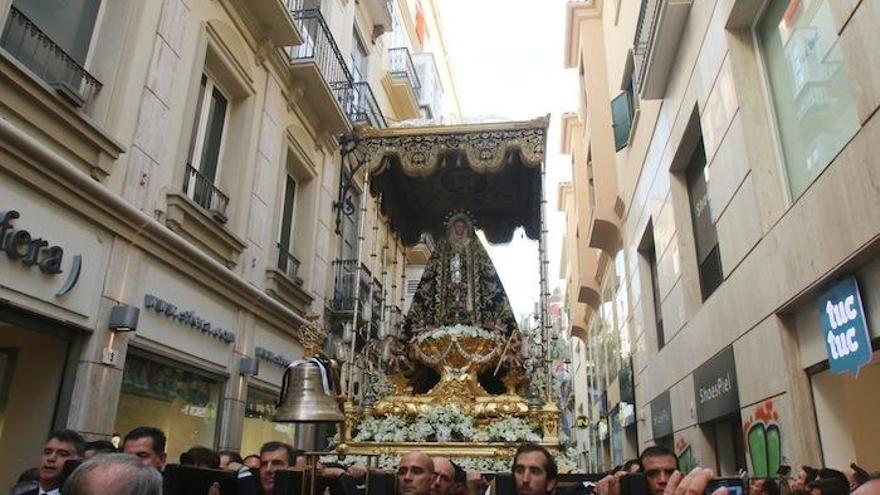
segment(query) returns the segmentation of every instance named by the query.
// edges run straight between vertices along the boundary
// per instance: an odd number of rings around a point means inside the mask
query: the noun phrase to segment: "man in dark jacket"
[[[82,436],[71,430],[60,430],[51,434],[44,446],[38,467],[38,481],[25,486],[21,485],[16,485],[11,492],[23,495],[60,495],[60,488],[64,481],[64,463],[70,460],[76,460],[81,457],[85,447],[85,442]]]

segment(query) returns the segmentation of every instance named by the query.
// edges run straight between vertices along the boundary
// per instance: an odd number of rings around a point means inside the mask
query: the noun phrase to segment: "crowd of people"
[[[714,477],[713,471],[697,467],[686,476],[679,472],[677,456],[671,451],[659,446],[653,446],[645,449],[638,459],[631,460],[611,471],[596,484],[596,495],[625,495],[622,484],[629,474],[643,474],[651,495],[726,495],[880,495],[880,472],[872,474],[853,463],[846,472],[833,469],[804,466],[794,475],[789,466],[781,466],[776,477],[749,477],[745,471],[741,471],[739,476],[725,480],[731,487],[720,487],[715,493],[705,493]],[[683,487],[684,492],[675,491]],[[734,486],[742,486],[740,491]]]
[[[678,460],[674,453],[660,446],[647,447],[640,456],[598,478],[594,476],[571,477],[561,484],[554,456],[541,445],[526,443],[519,446],[513,458],[510,473],[498,476],[467,472],[448,458],[428,455],[417,450],[401,456],[392,490],[400,495],[535,495],[880,495],[880,474],[871,474],[853,464],[847,473],[831,469],[804,467],[795,475],[783,468],[775,478],[735,478],[736,483],[715,489],[713,470],[698,467],[686,474],[679,471]],[[118,449],[109,441],[85,442],[82,436],[71,430],[55,431],[45,443],[38,466],[24,472],[9,495],[185,495],[168,483],[169,473],[182,466],[203,470],[224,470],[234,482],[235,495],[271,495],[279,492],[274,485],[287,473],[307,469],[306,453],[282,442],[268,442],[256,453],[242,457],[235,451],[215,451],[206,447],[196,446],[180,455],[178,466],[171,468],[166,453],[166,437],[160,429],[144,426],[128,432]],[[311,493],[335,495],[364,495],[368,470],[364,466],[316,463],[315,468],[316,485]],[[205,488],[206,495],[224,495],[218,482]]]

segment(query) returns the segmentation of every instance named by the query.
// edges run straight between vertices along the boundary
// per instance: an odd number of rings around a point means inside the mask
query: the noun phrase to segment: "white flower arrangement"
[[[538,442],[542,437],[537,433],[538,427],[525,419],[516,417],[505,418],[477,428],[474,423],[474,418],[464,413],[455,405],[436,406],[412,420],[399,416],[388,416],[380,418],[368,418],[357,426],[354,441],[460,442],[467,441],[490,442]]]
[[[520,417],[509,417],[493,422],[480,429],[475,436],[475,440],[483,442],[539,442],[541,439],[537,426]]]
[[[397,390],[395,385],[390,380],[386,374],[382,373],[374,373],[370,378],[367,388],[367,393],[371,395],[376,400],[381,400],[394,394]]]
[[[512,458],[502,457],[496,458],[474,457],[453,457],[451,460],[466,471],[473,472],[510,472],[512,462]],[[358,455],[346,455],[344,460],[340,461],[338,457],[334,455],[325,455],[320,458],[321,463],[336,463],[340,462],[347,466],[355,464],[365,466],[369,463],[366,456]],[[392,454],[381,454],[378,459],[378,465],[381,470],[391,472],[395,472],[399,465],[400,457]]]
[[[428,333],[425,338],[434,339],[440,339],[447,336],[452,337],[460,337],[464,336],[471,337],[480,337],[491,340],[495,337],[495,334],[480,328],[468,325],[456,324],[457,325],[439,327],[432,332]]]

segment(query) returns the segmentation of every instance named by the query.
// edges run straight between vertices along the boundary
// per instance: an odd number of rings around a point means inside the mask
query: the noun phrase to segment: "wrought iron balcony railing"
[[[408,48],[403,47],[389,49],[390,63],[389,73],[395,77],[404,77],[408,79],[413,90],[417,90],[421,87],[421,83]]]
[[[425,113],[424,118],[434,118],[438,116],[442,110],[441,110],[443,90],[442,83],[433,53],[419,53],[412,55],[412,59],[420,84],[416,92],[419,104]]]
[[[354,310],[356,280],[358,275],[357,264],[357,260],[351,259],[346,260],[338,260],[334,262],[335,268],[335,275],[333,291],[333,296],[330,302],[330,307],[334,312],[349,313]],[[360,311],[364,314],[369,294],[369,284],[370,276],[364,267],[360,271],[360,289],[359,298],[361,306]]]
[[[341,83],[349,86],[353,80],[352,76],[329,28],[319,9],[304,9],[291,12],[294,20],[304,39],[303,44],[289,48],[292,61],[313,60],[329,85],[334,89]]]
[[[13,5],[9,12],[6,25],[0,40],[0,45],[8,52],[76,106],[84,106],[103,85],[59,46],[34,23]]]
[[[633,46],[633,53],[634,67],[633,71],[634,91],[637,95],[645,72],[646,66],[651,43],[653,37],[660,5],[662,0],[642,0],[641,6],[636,28]]]
[[[664,98],[667,84],[668,84],[670,71],[675,62],[680,47],[681,37],[687,23],[693,0],[642,0],[633,43],[633,79],[634,93],[647,100]]]
[[[187,164],[184,178],[183,191],[197,204],[211,213],[216,220],[221,223],[225,223],[228,219],[226,214],[229,198],[214,185],[213,181],[204,175],[189,164]]]
[[[278,252],[277,264],[278,270],[285,274],[290,280],[296,281],[298,276],[298,270],[300,266],[300,261],[290,252],[288,250],[287,246],[284,246],[280,243],[276,243],[276,245]]]
[[[364,81],[354,83],[350,88],[339,88],[345,95],[342,100],[344,103],[344,110],[352,125],[368,125],[374,128],[384,128],[388,126],[384,116],[368,83]]]

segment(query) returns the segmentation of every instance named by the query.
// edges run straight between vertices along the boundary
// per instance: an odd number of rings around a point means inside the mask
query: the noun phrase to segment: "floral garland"
[[[353,440],[361,442],[367,441],[388,442],[461,442],[467,441],[488,442],[539,442],[541,438],[538,426],[521,417],[508,417],[480,427],[475,426],[473,417],[465,414],[455,405],[446,405],[436,407],[416,417],[414,421],[401,416],[369,417],[358,425]]]
[[[455,337],[459,337],[463,336],[468,337],[481,337],[490,340],[495,339],[495,334],[480,328],[468,325],[455,324],[457,325],[440,327],[431,332],[426,334],[424,338],[433,339],[441,339],[446,336]]]
[[[538,429],[535,425],[520,417],[508,417],[497,421],[493,422],[479,429],[473,439],[478,442],[541,442],[541,436],[537,433]]]
[[[472,439],[477,433],[474,423],[474,418],[461,412],[456,405],[446,405],[433,408],[426,413],[421,414],[413,421],[408,421],[404,417],[391,415],[379,418],[373,417],[368,418],[359,424],[353,439],[354,441],[401,442],[460,442]]]

